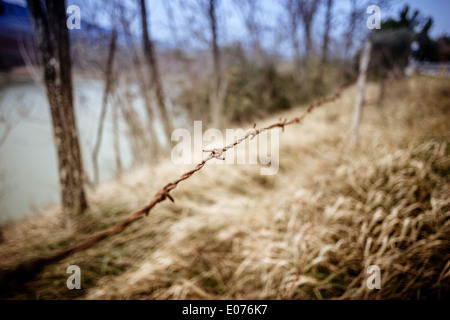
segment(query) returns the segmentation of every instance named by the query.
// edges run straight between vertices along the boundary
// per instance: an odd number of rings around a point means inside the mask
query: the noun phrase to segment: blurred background
[[[152,90],[152,79],[144,79],[147,74],[142,68],[147,62],[144,50],[139,1],[70,1],[65,4],[79,6],[81,13],[81,29],[70,30],[74,101],[84,165],[89,179],[94,180],[93,154],[102,109],[107,108],[96,158],[97,181],[108,180],[144,162],[158,161],[156,156],[167,143],[167,131],[161,121],[161,110],[167,113],[172,127],[191,128],[194,120],[203,120],[209,127],[254,120],[280,110],[288,109],[294,105],[307,103],[344,83],[356,75],[360,45],[369,32],[381,35],[373,64],[378,66],[372,76],[382,81],[388,76],[402,74],[407,66],[413,66],[422,73],[437,73],[442,63],[447,63],[450,55],[448,12],[450,5],[446,0],[420,1],[380,1],[379,5],[383,22],[382,29],[374,33],[366,27],[367,7],[372,4],[366,1],[240,1],[156,1],[148,1],[147,13],[149,36],[153,46],[162,90],[162,109],[156,106],[158,100]],[[47,205],[60,202],[56,153],[52,141],[51,120],[32,26],[25,1],[1,1],[0,6],[0,100],[1,152],[0,165],[1,189],[0,193],[1,221],[19,218]],[[117,36],[112,70],[106,79],[108,55],[114,29]],[[105,92],[106,81],[112,81],[114,89]],[[106,102],[102,108],[102,98],[106,95]]]
[[[290,298],[371,297],[363,284],[366,266],[376,262],[390,272],[386,281],[390,287],[376,298],[448,297],[449,259],[449,139],[450,2],[446,0],[201,0],[17,1],[0,0],[0,243],[4,241],[3,254],[14,262],[32,252],[44,254],[111,225],[146,203],[155,191],[184,171],[170,162],[171,134],[177,128],[193,129],[194,121],[203,121],[203,128],[245,128],[295,116],[314,100],[334,94],[342,86],[366,76],[366,91],[353,85],[326,111],[319,110],[314,121],[281,137],[280,172],[276,177],[261,177],[250,169],[220,168],[212,172],[227,179],[201,173],[178,196],[181,200],[171,207],[164,205],[150,225],[116,240],[124,246],[114,252],[107,244],[76,261],[90,268],[84,276],[91,290],[83,298]],[[62,276],[53,269],[36,282],[28,298],[65,298],[65,286],[48,288],[45,281]],[[359,148],[349,148],[353,107],[359,94],[365,110]],[[371,4],[380,7],[380,29],[369,29],[367,21],[375,17],[366,10]],[[77,233],[60,222],[68,215],[81,222]],[[371,43],[367,72],[363,70],[363,43]],[[136,246],[153,250],[151,262]],[[136,285],[132,291],[121,291],[123,281]],[[137,285],[144,277],[148,281],[146,289]],[[156,248],[164,242],[166,250]]]

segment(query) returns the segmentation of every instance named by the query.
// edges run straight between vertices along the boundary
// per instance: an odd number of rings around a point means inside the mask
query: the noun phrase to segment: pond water
[[[34,82],[19,83],[9,84],[0,88],[0,115],[7,121],[0,124],[0,138],[7,129],[5,123],[9,123],[11,129],[6,139],[0,147],[0,222],[19,219],[51,204],[56,204],[60,202],[56,152],[53,141],[50,113],[44,87]],[[93,174],[93,168],[91,156],[96,137],[104,85],[103,81],[97,80],[74,80],[74,92],[76,117],[85,169],[91,178]],[[109,107],[104,129],[102,143],[99,155],[100,181],[104,181],[113,178],[115,174],[115,168],[111,113],[111,107]],[[124,122],[119,122],[120,150],[124,169],[131,168],[132,160],[126,135]],[[143,113],[143,101],[135,101],[138,112]]]

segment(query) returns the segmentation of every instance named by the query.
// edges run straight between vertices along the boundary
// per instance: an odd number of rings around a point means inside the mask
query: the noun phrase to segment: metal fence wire
[[[48,256],[38,257],[21,263],[13,269],[0,272],[0,291],[5,292],[16,289],[25,282],[34,278],[46,266],[57,262],[77,252],[83,251],[112,236],[120,233],[133,223],[148,215],[157,204],[167,199],[175,202],[170,193],[173,190],[183,181],[188,179],[195,173],[203,168],[207,162],[213,159],[225,159],[225,155],[227,151],[248,139],[252,139],[264,131],[268,131],[277,128],[281,128],[284,132],[284,127],[293,124],[298,124],[310,113],[317,107],[336,101],[340,97],[343,90],[355,82],[353,80],[340,87],[332,96],[319,99],[310,104],[302,114],[289,120],[287,119],[281,119],[277,122],[262,128],[256,128],[256,124],[246,132],[244,136],[236,140],[232,143],[221,148],[216,148],[209,150],[202,150],[209,155],[204,159],[191,170],[184,173],[177,179],[168,183],[156,192],[149,203],[145,206],[106,230],[90,237],[79,243],[68,247]]]

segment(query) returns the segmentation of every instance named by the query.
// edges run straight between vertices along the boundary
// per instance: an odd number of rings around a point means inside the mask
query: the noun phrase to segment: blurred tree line
[[[368,31],[365,22],[370,1],[347,0],[347,10],[338,9],[335,0],[281,0],[270,2],[280,10],[269,10],[258,0],[223,0],[173,0],[161,2],[171,37],[168,46],[155,41],[151,17],[152,1],[140,0],[82,1],[83,19],[87,20],[86,28],[71,32],[71,43],[65,24],[64,0],[28,0],[45,79],[57,144],[63,205],[67,212],[78,214],[86,209],[85,185],[99,183],[98,156],[105,121],[112,121],[114,130],[115,163],[118,177],[122,171],[118,132],[119,121],[124,123],[134,163],[140,165],[155,162],[160,155],[166,155],[171,145],[171,133],[174,127],[191,127],[194,120],[202,120],[210,127],[222,128],[231,122],[251,121],[311,100],[326,93],[355,76],[357,72],[358,44]],[[398,20],[392,19],[383,22],[381,30],[370,33],[373,49],[372,68],[374,76],[385,79],[392,70],[404,68],[408,61],[411,43],[415,38],[421,45],[417,56],[420,60],[432,56],[435,45],[427,36],[433,20],[428,19],[419,32],[415,31],[421,23],[419,12],[410,15],[407,6]],[[91,180],[83,171],[73,107],[71,75],[73,70],[71,60],[77,73],[104,79],[105,84],[97,134],[91,158],[94,164],[94,176]],[[229,41],[227,13],[232,8],[237,11],[245,36]],[[91,22],[107,19],[113,27],[110,31]],[[390,1],[382,0],[377,4],[387,9]],[[139,101],[143,101],[144,112],[137,107]],[[332,32],[339,23],[340,33]]]
[[[444,62],[449,60],[450,38],[445,36],[436,40],[430,39],[429,32],[433,24],[433,19],[430,17],[425,17],[416,10],[411,14],[410,9],[407,5],[399,12],[398,18],[389,18],[381,23],[381,29],[376,29],[369,34],[368,38],[372,44],[369,72],[369,76],[373,79],[379,80],[380,84],[378,103],[379,108],[382,105],[386,89],[386,84],[389,78],[396,78],[403,77],[405,69],[413,58],[415,61]]]

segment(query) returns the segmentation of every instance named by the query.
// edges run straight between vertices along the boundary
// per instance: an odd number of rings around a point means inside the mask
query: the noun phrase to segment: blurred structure
[[[28,11],[25,7],[0,0],[0,67],[0,71],[9,71],[16,66],[23,65],[24,61],[22,57],[21,52],[25,46],[30,50],[35,50],[33,30],[29,18]]]

